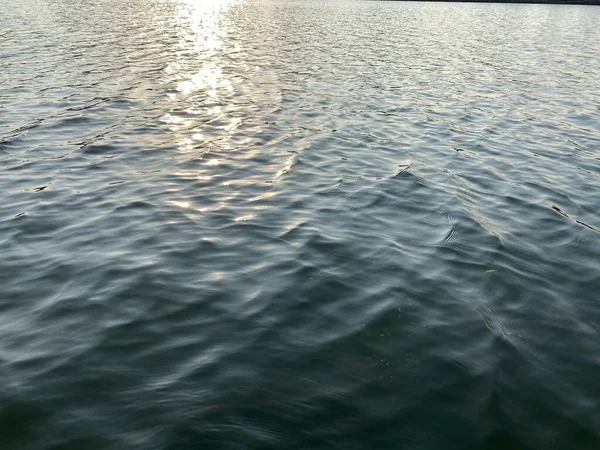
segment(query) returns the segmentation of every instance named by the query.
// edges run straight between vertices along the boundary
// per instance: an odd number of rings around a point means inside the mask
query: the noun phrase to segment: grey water
[[[289,0],[13,0],[0,2],[0,446],[18,450],[231,449],[588,450],[600,447],[600,7],[574,6]]]

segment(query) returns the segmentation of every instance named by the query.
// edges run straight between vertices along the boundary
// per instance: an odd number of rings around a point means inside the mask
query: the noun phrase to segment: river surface
[[[455,450],[597,450],[600,445],[600,7],[574,6],[279,0],[13,0],[0,4],[0,448],[21,450],[360,449]]]

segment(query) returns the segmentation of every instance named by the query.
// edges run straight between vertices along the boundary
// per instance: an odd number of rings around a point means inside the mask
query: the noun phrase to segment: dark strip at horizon
[[[575,0],[571,1],[567,0],[560,0],[556,1],[550,0],[545,1],[543,0],[369,0],[372,1],[407,2],[444,3],[486,3],[509,4],[532,4],[555,5],[577,5],[600,6],[600,0]]]

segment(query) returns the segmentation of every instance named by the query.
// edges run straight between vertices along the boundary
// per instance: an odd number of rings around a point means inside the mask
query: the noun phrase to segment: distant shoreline
[[[436,2],[443,3],[492,3],[507,4],[505,3],[514,4],[533,4],[556,5],[585,5],[600,6],[600,0],[556,0],[558,1],[552,0],[374,0],[377,1],[394,1],[417,2],[423,2],[432,3]]]

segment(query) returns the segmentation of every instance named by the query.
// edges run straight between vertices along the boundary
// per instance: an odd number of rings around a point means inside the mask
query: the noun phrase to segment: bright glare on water
[[[0,446],[3,450],[223,449],[592,450],[600,447],[600,7],[495,4],[285,0],[8,0],[0,2]]]

